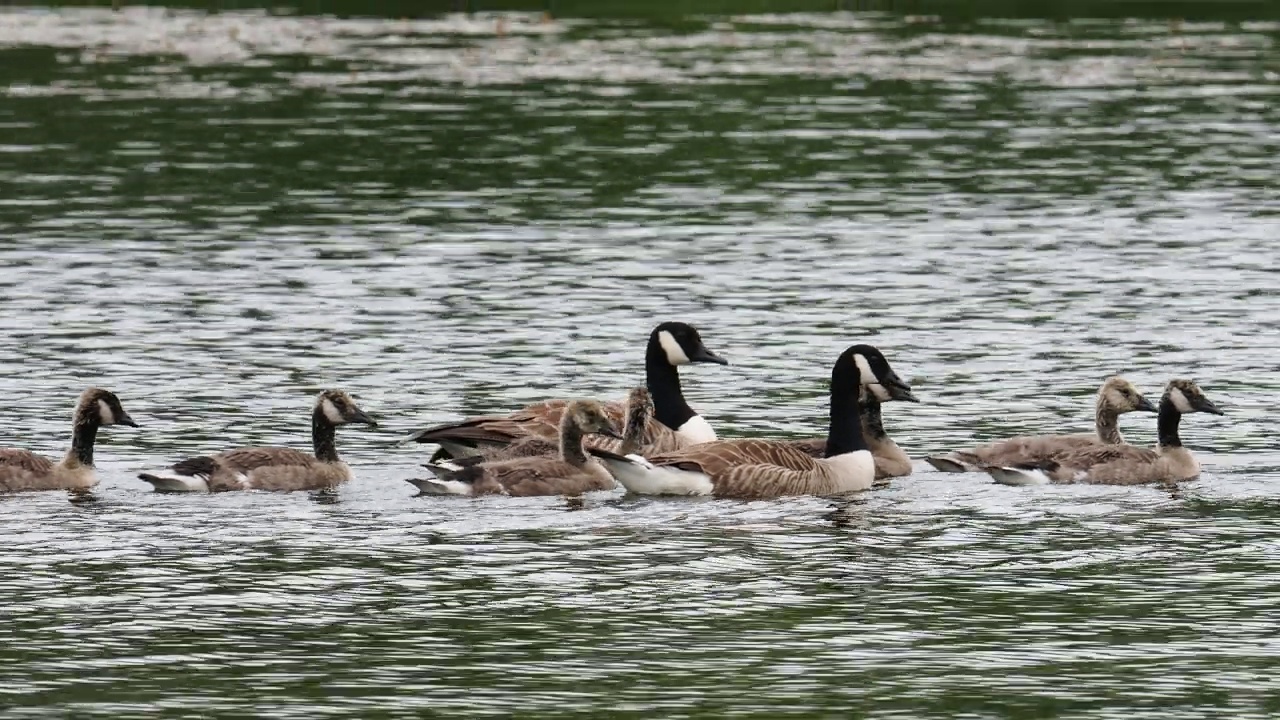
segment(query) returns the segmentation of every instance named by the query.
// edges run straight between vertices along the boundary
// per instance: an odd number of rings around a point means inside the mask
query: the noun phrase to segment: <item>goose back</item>
[[[823,458],[816,458],[794,441],[754,439],[717,440],[646,458],[595,451],[615,478],[632,493],[647,494],[717,495],[727,497],[771,497],[806,494],[833,494],[869,489],[874,479],[874,462],[861,431],[857,401],[862,386],[873,384],[900,388],[909,393],[909,387],[894,372],[879,350],[867,345],[855,345],[843,351],[831,374],[829,430]]]
[[[96,483],[92,467],[86,466],[64,467],[46,458],[22,449],[0,449],[0,492],[6,493],[45,490],[68,489],[81,489],[91,487]]]
[[[91,488],[98,483],[94,467],[94,452],[97,434],[101,427],[116,425],[137,426],[113,392],[100,388],[90,388],[81,393],[73,413],[71,446],[59,463],[22,449],[0,449],[0,493],[68,489],[74,490]]]
[[[376,426],[374,420],[361,410],[347,393],[337,390],[326,390],[319,395],[312,412],[312,440],[314,455],[285,447],[246,447],[185,459],[167,468],[172,475],[142,473],[137,477],[152,484],[157,490],[171,492],[221,492],[250,490],[291,491],[328,489],[350,480],[350,469],[338,456],[335,444],[335,428],[340,425],[358,423]]]
[[[938,456],[927,457],[926,461],[942,472],[964,472],[981,471],[990,466],[1031,464],[1049,461],[1060,455],[1102,444],[1120,444],[1124,442],[1118,427],[1118,417],[1122,414],[1137,411],[1155,412],[1157,408],[1148,401],[1131,382],[1121,376],[1113,376],[1105,380],[1099,388],[1095,401],[1095,433],[1029,435],[1017,436]]]
[[[688,406],[681,389],[677,366],[692,363],[728,363],[705,347],[696,329],[684,323],[666,322],[657,326],[650,334],[645,357],[646,387],[652,398],[654,422],[649,422],[644,444],[658,452],[716,439],[714,430]],[[569,400],[555,399],[530,405],[506,415],[488,415],[435,426],[411,434],[406,441],[437,444],[441,447],[432,457],[432,462],[481,454],[531,436],[554,440],[558,435],[560,421]],[[625,423],[626,403],[619,401],[601,403],[617,427]],[[593,446],[616,450],[619,443],[610,443],[601,438],[593,438],[589,441]]]
[[[437,478],[409,480],[424,493],[470,495],[502,494],[515,496],[576,495],[591,491],[612,489],[615,485],[612,477],[602,465],[585,451],[584,438],[589,433],[605,433],[617,435],[614,423],[601,403],[593,401],[574,401],[568,405],[563,415],[556,454],[547,454],[496,461],[464,462],[451,461],[449,465],[427,464]],[[527,446],[533,446],[533,442],[521,441]]]
[[[1016,485],[1050,483],[1077,483],[1123,485],[1184,481],[1196,478],[1200,472],[1200,463],[1182,444],[1178,431],[1182,415],[1196,411],[1222,415],[1222,411],[1208,399],[1194,382],[1187,380],[1174,380],[1169,383],[1159,405],[1157,426],[1158,442],[1155,449],[1138,447],[1126,444],[1095,444],[1058,454],[1051,458],[984,468],[997,482]]]

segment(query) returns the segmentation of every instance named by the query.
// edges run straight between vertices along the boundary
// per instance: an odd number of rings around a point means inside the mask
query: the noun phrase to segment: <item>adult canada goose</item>
[[[98,483],[94,469],[94,448],[97,433],[100,427],[114,425],[138,426],[122,406],[116,395],[105,389],[89,388],[80,395],[73,416],[73,434],[71,447],[61,461],[57,463],[26,450],[13,448],[0,448],[0,492],[11,492],[66,489],[87,489]]]
[[[1121,376],[1112,376],[1102,384],[1097,394],[1095,405],[1096,434],[1071,434],[1020,436],[940,456],[927,457],[926,461],[942,472],[981,472],[988,465],[1012,465],[1037,462],[1050,459],[1059,454],[1100,444],[1120,444],[1124,442],[1118,426],[1118,415],[1135,411],[1156,412],[1156,407],[1145,398],[1131,382]]]
[[[350,470],[337,454],[335,442],[335,427],[356,422],[376,427],[374,420],[361,410],[347,393],[339,390],[326,390],[319,394],[312,413],[312,435],[314,455],[284,447],[246,447],[180,461],[169,468],[176,476],[161,476],[144,472],[137,477],[152,484],[157,491],[184,492],[251,490],[295,491],[329,488],[350,480]]]
[[[850,347],[838,358],[831,375],[829,429],[824,456],[816,459],[790,441],[753,439],[719,440],[649,457],[623,456],[605,451],[592,451],[630,492],[639,494],[710,495],[733,497],[766,497],[837,494],[868,489],[876,476],[874,462],[860,427],[858,400],[860,387],[878,384],[909,391],[909,386],[897,376],[882,353],[872,346],[859,344]]]
[[[640,386],[632,389],[627,399],[624,428],[621,438],[600,435],[591,439],[591,446],[625,455],[649,450],[644,443],[653,412],[652,399],[646,388]],[[519,458],[556,455],[560,452],[561,442],[559,437],[554,441],[543,437],[531,435],[515,441],[508,445],[482,448],[481,454],[424,464],[430,469],[456,470],[473,465],[489,462],[497,462]],[[599,403],[603,411],[607,412],[603,403]]]
[[[1223,411],[1207,398],[1197,384],[1191,380],[1175,379],[1168,384],[1159,405],[1157,446],[1153,449],[1124,444],[1096,445],[1079,449],[1043,460],[1000,467],[994,466],[985,469],[998,483],[1013,485],[1057,483],[1082,483],[1123,485],[1191,480],[1199,475],[1200,465],[1192,453],[1183,446],[1179,434],[1179,426],[1182,415],[1197,411],[1223,416]]]
[[[682,322],[663,322],[650,333],[645,357],[646,385],[653,399],[655,423],[649,423],[645,445],[665,449],[674,449],[716,439],[716,433],[705,420],[690,408],[683,395],[677,367],[696,362],[728,363],[706,348],[695,328]],[[502,416],[484,416],[431,427],[411,434],[405,441],[439,444],[442,451],[433,456],[433,462],[446,456],[456,458],[478,454],[483,447],[502,447],[527,436],[537,436],[554,440],[557,436],[562,415],[568,400],[548,400]],[[605,410],[616,425],[624,422],[625,406],[623,402],[603,403]]]
[[[882,403],[892,400],[920,402],[910,390],[874,385],[870,389],[865,387],[860,391],[860,420],[862,432],[875,461],[877,480],[892,477],[902,477],[912,474],[912,463],[907,455],[886,432],[883,425],[881,409]],[[821,457],[825,454],[826,438],[809,438],[790,442],[815,457]]]
[[[496,494],[519,496],[576,495],[591,491],[612,489],[616,486],[612,477],[600,462],[589,456],[584,447],[584,436],[590,432],[619,438],[612,420],[599,402],[592,400],[570,401],[563,415],[560,428],[559,454],[517,458],[494,462],[481,462],[457,469],[451,469],[441,466],[429,466],[438,476],[434,479],[411,479],[411,483],[427,494],[477,495]]]

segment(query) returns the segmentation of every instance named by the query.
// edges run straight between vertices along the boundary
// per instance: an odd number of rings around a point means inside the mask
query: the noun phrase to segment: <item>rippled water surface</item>
[[[865,14],[693,18],[679,25],[489,15],[408,21],[175,11],[0,10],[0,378],[4,444],[61,454],[76,394],[94,383],[115,389],[141,427],[104,429],[98,452],[102,485],[87,499],[56,492],[0,497],[0,701],[5,717],[475,717],[484,715],[658,717],[1263,718],[1280,711],[1275,411],[1280,219],[1280,26],[1264,23],[975,21],[962,24]],[[417,498],[409,483],[429,449],[395,445],[408,429],[551,396],[620,396],[641,378],[646,333],[665,318],[690,321],[731,365],[686,370],[686,395],[724,436],[812,434],[824,427],[826,378],[835,355],[855,340],[879,345],[925,402],[885,408],[889,430],[914,457],[1020,432],[1088,431],[1096,384],[1122,371],[1154,398],[1170,377],[1196,377],[1228,415],[1188,417],[1182,435],[1204,463],[1203,477],[1178,489],[1092,487],[1010,488],[926,469],[848,502],[806,498],[766,502],[648,500],[607,493],[582,500]],[[134,474],[184,456],[241,444],[309,445],[307,414],[318,388],[349,389],[382,426],[340,431],[339,445],[358,477],[335,495],[158,496]],[[1154,442],[1150,415],[1122,420],[1131,442]]]

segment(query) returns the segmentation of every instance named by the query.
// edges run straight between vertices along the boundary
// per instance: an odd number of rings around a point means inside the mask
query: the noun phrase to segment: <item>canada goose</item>
[[[335,427],[342,424],[361,423],[376,427],[374,420],[361,410],[347,393],[339,390],[326,390],[318,395],[312,414],[312,433],[314,456],[286,447],[246,447],[180,461],[169,468],[179,477],[164,477],[147,473],[139,474],[139,478],[152,484],[157,491],[176,492],[215,492],[254,489],[280,491],[311,490],[332,487],[350,480],[350,469],[339,459],[335,444]]]
[[[99,427],[114,425],[138,426],[122,406],[116,395],[105,389],[89,388],[80,395],[73,416],[73,434],[71,447],[61,461],[57,463],[26,450],[13,448],[0,449],[0,492],[11,492],[66,489],[87,489],[98,483],[94,469],[94,446]]]
[[[612,451],[624,455],[641,452],[647,449],[644,444],[653,409],[651,397],[646,387],[640,386],[632,389],[627,400],[623,435],[620,439],[602,435],[591,439],[591,446]],[[560,451],[560,441],[558,437],[555,441],[540,436],[530,435],[515,441],[508,445],[485,447],[481,449],[479,454],[424,464],[430,469],[441,468],[447,470],[455,470],[482,463],[497,462],[519,458],[557,455]],[[607,413],[604,403],[599,405]],[[675,448],[666,448],[657,452]]]
[[[695,362],[728,363],[705,347],[696,328],[682,322],[663,322],[650,333],[645,357],[646,385],[653,399],[655,423],[649,423],[645,445],[668,450],[716,439],[716,434],[707,422],[690,408],[681,391],[678,366]],[[405,442],[438,443],[442,449],[433,456],[433,461],[448,457],[457,458],[477,454],[482,447],[504,446],[531,435],[553,440],[557,437],[561,417],[567,404],[566,400],[548,400],[503,416],[484,416],[432,427],[411,434]],[[621,402],[605,402],[604,408],[616,425],[624,423],[625,405]]]
[[[860,420],[862,432],[876,463],[876,479],[908,476],[912,471],[911,460],[886,432],[883,426],[881,410],[882,403],[890,400],[919,401],[910,390],[874,385],[871,390],[864,388],[860,390]],[[816,458],[825,454],[826,438],[810,438],[790,441],[795,445]]]
[[[832,371],[830,387],[830,422],[824,458],[815,458],[789,441],[752,439],[719,440],[645,458],[593,450],[623,486],[636,494],[711,495],[734,497],[770,497],[811,494],[820,496],[869,489],[875,477],[874,461],[860,427],[858,395],[860,386],[878,384],[909,391],[909,386],[897,376],[882,353],[871,345],[851,345],[838,359]]]
[[[1120,444],[1124,442],[1117,423],[1119,415],[1135,411],[1156,412],[1156,407],[1140,393],[1132,383],[1120,376],[1112,376],[1102,384],[1097,394],[1095,405],[1096,434],[1072,434],[1021,436],[975,447],[968,450],[952,452],[948,455],[927,457],[926,461],[942,472],[980,472],[987,465],[1009,465],[1038,462],[1062,453],[1099,444]]]
[[[1182,444],[1179,434],[1179,425],[1183,414],[1198,412],[1220,415],[1224,414],[1204,393],[1194,381],[1176,378],[1168,384],[1160,402],[1158,414],[1158,442],[1154,449],[1124,444],[1093,445],[1037,461],[985,468],[998,483],[1013,485],[1060,483],[1081,483],[1123,485],[1192,480],[1200,474],[1200,463]]]
[[[434,479],[411,479],[411,483],[427,494],[477,495],[496,494],[516,496],[577,495],[591,491],[612,489],[616,486],[612,477],[600,462],[588,455],[584,447],[584,434],[593,433],[619,438],[612,420],[599,402],[592,400],[570,401],[563,415],[560,428],[559,454],[516,458],[502,461],[477,463],[457,469],[428,465],[438,476]]]

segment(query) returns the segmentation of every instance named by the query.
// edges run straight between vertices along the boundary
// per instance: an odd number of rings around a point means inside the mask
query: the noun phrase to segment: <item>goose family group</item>
[[[685,401],[677,368],[692,363],[728,364],[705,346],[696,328],[682,322],[663,322],[650,333],[645,356],[645,386],[633,388],[624,400],[551,399],[506,414],[474,417],[413,432],[404,442],[434,444],[437,449],[425,465],[431,477],[409,479],[424,495],[574,495],[618,488],[644,495],[702,495],[743,498],[842,494],[866,490],[878,479],[910,475],[912,460],[885,432],[881,404],[891,401],[919,402],[908,383],[898,376],[882,352],[869,344],[852,344],[837,357],[830,376],[828,429],[825,437],[774,439],[724,439]],[[1105,380],[1095,399],[1096,433],[1021,436],[924,459],[939,472],[987,474],[998,483],[1013,485],[1068,483],[1127,484],[1180,482],[1199,476],[1199,462],[1182,444],[1178,431],[1182,415],[1197,412],[1223,414],[1193,380],[1170,380],[1157,406],[1122,376]],[[242,447],[181,460],[163,469],[137,475],[160,492],[292,491],[329,489],[348,481],[352,473],[336,452],[336,427],[354,423],[374,426],[375,422],[345,391],[327,390],[319,394],[311,413],[312,453],[281,447]],[[0,492],[87,489],[95,485],[94,446],[99,428],[117,425],[138,427],[114,393],[95,387],[83,392],[74,411],[71,447],[59,462],[22,449],[0,449]],[[1138,411],[1157,413],[1158,442],[1152,449],[1126,443],[1116,423],[1121,414]]]

